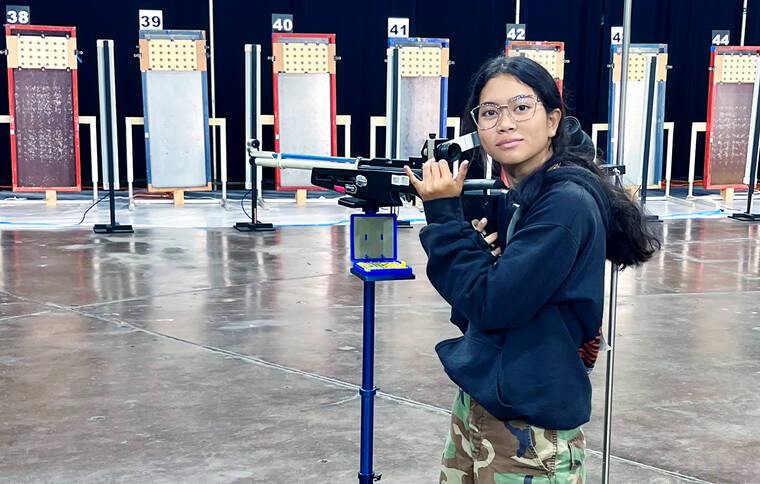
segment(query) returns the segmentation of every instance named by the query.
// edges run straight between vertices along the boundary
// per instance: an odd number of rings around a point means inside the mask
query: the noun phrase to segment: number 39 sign
[[[139,30],[163,30],[163,25],[162,10],[139,10]]]

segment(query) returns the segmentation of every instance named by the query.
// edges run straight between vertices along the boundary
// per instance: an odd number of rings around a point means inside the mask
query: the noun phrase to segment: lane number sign
[[[6,22],[9,24],[30,24],[30,7],[28,6],[6,5]]]
[[[286,33],[293,32],[294,25],[293,20],[293,14],[272,14],[272,32],[284,32]]]
[[[725,46],[729,45],[730,41],[730,30],[712,30],[711,35],[711,45]]]
[[[623,26],[613,26],[611,29],[611,44],[616,45],[622,44],[623,40]]]
[[[506,24],[506,39],[511,40],[522,41],[526,39],[526,24]]]
[[[162,10],[144,10],[140,9],[139,12],[139,30],[163,30],[163,17]]]
[[[410,36],[409,29],[409,18],[388,18],[388,37],[391,38],[398,37],[405,38]]]

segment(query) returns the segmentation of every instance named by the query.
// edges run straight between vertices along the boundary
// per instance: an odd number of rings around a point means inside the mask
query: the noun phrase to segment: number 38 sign
[[[6,5],[6,22],[9,24],[30,24],[30,6],[26,6]]]

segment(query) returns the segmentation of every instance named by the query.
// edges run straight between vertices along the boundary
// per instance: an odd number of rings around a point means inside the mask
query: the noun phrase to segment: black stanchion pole
[[[752,207],[753,195],[756,186],[756,182],[759,146],[760,142],[760,99],[756,100],[755,122],[753,128],[753,138],[752,151],[750,161],[750,174],[748,184],[747,206],[745,213],[737,213],[730,215],[730,218],[737,220],[755,222],[760,221],[760,214],[751,214]],[[756,92],[758,87],[756,84]]]
[[[652,135],[653,105],[656,82],[656,75],[657,55],[651,57],[647,68],[648,84],[646,102],[644,139],[643,162],[641,182],[640,201],[641,208],[645,215],[647,221],[660,221],[659,216],[646,214],[646,202],[648,186],[648,178],[650,150]]]
[[[246,153],[249,140],[256,144],[255,148],[260,150],[260,136],[258,128],[260,121],[259,101],[260,83],[260,45],[245,44],[244,48],[245,56],[245,76],[246,84],[245,88],[246,106]],[[250,160],[251,184],[251,222],[239,222],[234,225],[235,230],[244,232],[274,231],[273,224],[259,222],[257,217],[258,189],[258,170],[253,159]]]
[[[98,63],[99,95],[100,107],[100,124],[101,142],[104,148],[103,153],[103,166],[108,172],[109,194],[110,224],[96,224],[93,228],[95,233],[134,233],[131,225],[121,225],[116,222],[115,209],[115,191],[114,187],[115,173],[118,167],[114,166],[116,139],[114,132],[114,127],[116,123],[115,100],[115,80],[113,58],[113,40],[107,40],[97,39]]]

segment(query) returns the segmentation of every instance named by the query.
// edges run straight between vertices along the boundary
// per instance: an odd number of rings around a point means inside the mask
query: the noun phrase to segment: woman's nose
[[[516,128],[516,124],[509,114],[506,110],[508,108],[503,108],[500,112],[500,118],[497,125],[497,129],[500,131],[506,131],[511,130]]]

